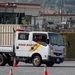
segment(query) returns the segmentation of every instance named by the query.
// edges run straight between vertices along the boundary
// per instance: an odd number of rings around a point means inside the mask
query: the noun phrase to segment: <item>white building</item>
[[[11,3],[5,2],[7,3],[1,2],[0,3],[0,24],[17,24],[15,23],[19,24],[23,24],[21,23],[26,24],[30,24],[31,22],[31,18],[39,15],[40,5],[41,4],[37,4],[23,3]]]

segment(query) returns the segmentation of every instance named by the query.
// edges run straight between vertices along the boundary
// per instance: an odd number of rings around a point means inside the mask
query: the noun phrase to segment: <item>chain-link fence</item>
[[[68,60],[75,60],[75,32],[62,32],[61,34],[63,38],[64,43],[66,51],[66,54],[65,59]]]

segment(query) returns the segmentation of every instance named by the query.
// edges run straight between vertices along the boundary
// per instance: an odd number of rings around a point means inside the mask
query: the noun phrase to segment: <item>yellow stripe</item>
[[[28,50],[31,52],[35,51],[39,48],[40,44],[39,43],[35,43],[37,44],[33,46],[33,49]]]

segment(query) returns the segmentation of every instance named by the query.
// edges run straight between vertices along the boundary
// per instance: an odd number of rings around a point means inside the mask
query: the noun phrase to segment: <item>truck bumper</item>
[[[49,56],[48,58],[49,62],[60,63],[61,63],[65,60],[64,59],[63,57],[59,58],[61,57],[53,57]]]
[[[64,59],[63,57],[53,57],[49,56],[48,59],[49,60],[43,60],[43,62],[51,62],[60,64],[61,63],[65,60]]]

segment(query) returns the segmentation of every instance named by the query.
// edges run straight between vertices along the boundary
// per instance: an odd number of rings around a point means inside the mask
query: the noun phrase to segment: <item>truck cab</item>
[[[17,29],[16,33],[15,42],[15,51],[16,57],[21,58],[21,61],[23,58],[25,62],[30,63],[28,62],[33,63],[34,66],[40,66],[42,62],[43,63],[44,63],[49,66],[53,66],[55,62],[56,63],[60,63],[63,62],[64,59],[63,54],[63,50],[64,48],[62,38],[60,34],[53,32],[41,32],[37,31],[33,32],[35,31],[30,32],[20,31],[22,30],[18,31]]]

